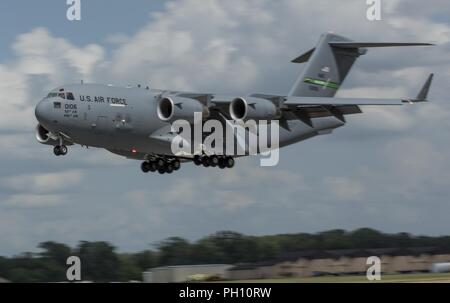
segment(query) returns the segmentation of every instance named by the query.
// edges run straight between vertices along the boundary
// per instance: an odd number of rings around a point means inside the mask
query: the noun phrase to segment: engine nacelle
[[[209,117],[209,112],[208,108],[198,101],[194,99],[174,96],[176,97],[165,97],[158,102],[157,109],[157,114],[160,120],[165,121],[186,120],[190,122],[194,122],[194,113],[197,112],[202,113],[202,119],[205,119]]]
[[[51,133],[41,125],[39,123],[36,127],[35,135],[38,142],[42,144],[50,145],[54,145],[54,146],[58,145],[59,141],[51,138]]]
[[[277,119],[281,117],[281,110],[274,104],[270,101],[265,99],[252,97],[246,97],[244,98],[240,97],[235,99],[230,103],[229,107],[229,111],[230,117],[234,120],[247,120],[251,119],[258,120],[270,120]]]

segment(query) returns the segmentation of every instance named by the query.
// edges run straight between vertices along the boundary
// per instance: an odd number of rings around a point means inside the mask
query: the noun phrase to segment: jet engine
[[[208,118],[209,114],[208,108],[198,101],[194,99],[179,97],[165,97],[158,102],[157,109],[157,114],[160,120],[165,121],[186,120],[190,122],[194,122],[194,112],[202,113],[202,119]]]
[[[51,138],[51,133],[41,125],[39,123],[36,127],[35,134],[37,141],[40,143],[48,145],[54,145],[54,146],[58,145],[59,141]]]
[[[250,119],[259,120],[271,120],[280,118],[281,112],[279,108],[274,104],[270,101],[265,99],[252,97],[248,97],[244,98],[240,97],[235,99],[230,103],[229,107],[229,111],[230,117],[234,120],[246,120]]]

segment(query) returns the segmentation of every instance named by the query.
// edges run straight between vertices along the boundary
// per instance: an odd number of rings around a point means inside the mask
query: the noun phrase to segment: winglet
[[[427,98],[428,94],[432,81],[434,75],[435,74],[431,73],[416,98],[413,102],[422,102],[427,101]]]

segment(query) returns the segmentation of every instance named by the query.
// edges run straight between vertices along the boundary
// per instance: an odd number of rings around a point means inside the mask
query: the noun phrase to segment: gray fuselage
[[[180,92],[174,92],[134,87],[127,88],[96,84],[79,84],[77,85],[65,85],[54,90],[36,106],[36,116],[40,124],[51,133],[61,135],[71,143],[94,147],[103,148],[117,154],[136,159],[144,159],[149,155],[173,155],[169,143],[159,138],[170,133],[170,123],[162,121],[157,116],[157,105],[162,96],[174,96]],[[329,133],[333,129],[346,124],[334,116],[313,118],[310,123],[305,123],[292,113],[285,113],[286,125],[280,125],[279,146],[285,146],[321,134]]]

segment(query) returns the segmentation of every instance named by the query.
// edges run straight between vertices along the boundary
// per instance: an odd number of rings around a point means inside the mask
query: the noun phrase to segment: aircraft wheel
[[[172,164],[168,163],[165,167],[165,172],[168,172],[166,173],[171,174],[174,170],[174,168]]]
[[[220,158],[219,161],[218,167],[221,169],[225,169],[226,167],[225,160],[224,158]]]
[[[177,159],[173,161],[172,166],[173,164],[173,169],[176,171],[180,169],[181,165],[180,161]]]
[[[209,160],[210,161],[210,165],[213,167],[215,167],[219,165],[219,159],[218,157],[214,155],[215,156],[211,156]]]
[[[65,145],[61,145],[59,148],[61,156],[62,155],[66,155],[68,153],[68,149]]]
[[[164,159],[161,158],[156,160],[157,167],[162,168],[165,166],[165,162]]]
[[[53,150],[53,151],[56,156],[60,156],[61,155],[60,146],[55,146]]]
[[[165,173],[165,169],[163,168],[159,168],[158,171],[159,174],[164,174]]]
[[[200,156],[196,155],[195,155],[193,159],[194,164],[198,166],[202,165],[202,161]]]
[[[209,157],[205,156],[201,158],[201,160],[204,167],[208,167],[210,166],[210,162]]]
[[[148,173],[150,171],[150,167],[148,166],[150,166],[148,162],[142,162],[141,166],[141,170],[145,173]]]
[[[227,168],[233,168],[235,164],[235,160],[231,157],[227,157],[225,161],[225,164]]]
[[[149,163],[148,161],[148,167],[149,171],[154,172],[157,170],[157,165],[154,161],[150,161]]]

